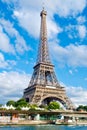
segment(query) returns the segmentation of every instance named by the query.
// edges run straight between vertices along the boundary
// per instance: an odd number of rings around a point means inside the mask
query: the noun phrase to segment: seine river
[[[87,130],[87,126],[69,126],[55,125],[37,125],[35,126],[0,126],[0,130]]]

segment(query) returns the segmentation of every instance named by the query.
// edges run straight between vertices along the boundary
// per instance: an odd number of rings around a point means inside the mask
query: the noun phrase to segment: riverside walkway
[[[87,112],[73,111],[69,110],[63,111],[65,110],[54,110],[56,111],[52,110],[48,111],[49,110],[30,110],[26,111],[20,110],[21,111],[15,110],[0,110],[0,126],[1,124],[4,125],[2,124],[7,125],[14,125],[14,124],[18,125],[22,124],[22,125],[26,124],[24,125],[29,124],[35,124],[33,125],[40,124],[51,124],[49,123],[53,124],[51,123],[60,124],[65,124],[80,125],[87,125]],[[62,122],[58,120],[57,120],[60,115],[64,117],[64,120]],[[71,118],[75,119],[73,123],[73,121],[69,123],[70,122],[66,122]],[[56,117],[55,119],[51,117]],[[36,117],[40,116],[39,117],[39,118]],[[43,118],[44,117],[46,118]],[[79,120],[76,120],[77,119]]]
[[[78,117],[87,117],[87,112],[83,111],[84,112],[77,111],[67,110],[63,111],[65,110],[48,110],[50,111],[46,110],[30,110],[26,111],[20,110],[21,111],[15,110],[0,110],[0,115],[4,115],[9,114],[11,115],[16,114],[16,115],[20,114],[24,114],[28,115],[37,114],[44,115],[42,114],[47,115],[57,115],[61,114],[63,116],[68,116],[71,117],[69,116]]]

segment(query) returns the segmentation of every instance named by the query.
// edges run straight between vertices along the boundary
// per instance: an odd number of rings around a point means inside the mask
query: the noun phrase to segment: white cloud
[[[78,0],[80,1],[72,0],[55,0],[55,2],[52,1],[54,0],[46,1],[48,0],[44,0],[45,6],[51,15],[55,14],[54,13],[58,14],[57,13],[61,16],[65,16],[65,17],[69,15],[73,15],[72,14],[74,15],[79,13],[82,12],[86,5],[86,0]],[[24,8],[28,9],[31,9],[31,11],[33,7],[35,10],[39,10],[42,6],[42,1],[40,0],[36,0],[36,3],[34,0],[30,1],[32,0],[19,0],[19,7],[22,9],[26,9]]]
[[[9,72],[3,71],[5,72],[0,73],[0,93],[3,93],[0,95],[0,99],[1,99],[3,100],[2,101],[2,102],[1,101],[1,100],[0,101],[1,103],[3,103],[7,102],[9,100],[16,100],[22,97],[23,96],[23,92],[26,87],[28,87],[28,85],[30,77],[28,74],[24,73],[15,72],[13,71]]]
[[[11,1],[12,0],[3,0],[3,2],[5,2],[9,4],[13,3],[14,5],[14,11],[13,9],[14,15],[15,19],[16,17],[19,22],[20,26],[21,26],[28,31],[29,35],[30,35],[36,38],[39,37],[40,27],[40,16],[39,16],[41,8],[42,8],[42,1],[40,0],[35,0],[37,1],[31,0],[33,1],[29,0],[18,0],[20,1],[15,0]],[[51,1],[44,0],[46,11],[47,9],[48,14],[47,18],[48,28],[48,37],[52,39],[52,38],[57,36],[57,34],[61,32],[62,29],[57,25],[54,19],[54,14],[64,17],[70,16],[74,15],[75,16],[79,13],[81,13],[84,9],[86,5],[86,0],[78,0],[80,1],[72,0],[55,0],[55,2],[52,1],[54,0],[49,0]],[[81,34],[80,32],[79,35],[83,38],[85,35],[85,29],[82,29],[83,33]],[[19,52],[20,50],[19,45],[16,45],[16,47],[18,47]],[[81,19],[79,16],[78,21],[82,21],[79,19]],[[72,37],[71,35],[68,36]]]
[[[86,38],[87,33],[87,29],[85,25],[83,24],[78,23],[77,25],[73,25],[69,24],[69,25],[65,27],[65,31],[66,31],[70,39],[71,37],[71,39],[78,38],[82,39]]]
[[[14,13],[14,17],[19,21],[19,24],[29,32],[29,34],[36,38],[39,36],[40,24],[40,18],[39,14],[42,6],[42,1],[40,0],[35,0],[37,1],[31,0],[6,0],[1,0],[8,3],[9,5],[12,1],[14,3],[18,2],[14,8],[13,9]],[[55,0],[55,3],[53,0],[49,0],[51,1],[44,0],[44,3],[46,3],[46,9],[48,13],[47,19],[48,27],[48,34],[51,38],[55,36],[60,32],[63,30],[55,23],[54,18],[54,14],[58,15],[61,17],[75,16],[80,13],[82,12],[86,5],[86,0],[61,0]],[[64,65],[68,64],[70,66],[87,66],[87,46],[85,45],[73,45],[71,44],[65,47],[60,46],[56,44],[56,42],[50,45],[52,45],[51,47],[53,58],[60,63]],[[17,99],[22,96],[23,89],[27,87],[28,82],[29,78],[27,74],[20,74],[17,72],[2,72],[4,73],[0,73],[0,91],[2,94],[1,96],[0,94],[1,99],[6,101],[10,99]],[[7,21],[5,24],[5,21],[3,25],[7,32],[9,36],[13,37],[14,35],[17,36],[18,36],[16,40],[16,45],[15,47],[18,52],[22,52],[27,49],[26,45],[24,40],[13,26],[12,24]],[[67,92],[70,96],[73,102],[75,102],[75,104],[85,104],[87,101],[87,91],[85,90],[81,87],[72,87],[72,91],[71,92],[71,88],[67,87]],[[84,38],[86,35],[86,29],[84,25],[82,25],[83,21],[84,23],[84,18],[82,21],[82,18],[78,18],[78,24],[81,24],[81,25],[77,27],[77,29],[79,33],[80,38]],[[9,43],[9,39],[5,33],[2,33],[2,28],[1,30],[1,36],[4,37],[5,41],[0,48],[1,47],[3,51],[8,52],[7,48],[5,48],[5,44],[9,45],[11,47]],[[5,60],[1,55],[1,59],[5,61]],[[71,37],[72,39],[72,35],[68,35]],[[12,49],[8,49],[11,51],[12,51]],[[74,25],[74,29],[76,28]],[[82,96],[83,94],[83,98],[81,98]],[[25,81],[26,78],[26,83]],[[77,94],[76,92],[77,90]]]
[[[0,52],[0,68],[7,69],[11,69],[15,64],[16,66],[16,61],[12,60],[6,60],[3,54]]]
[[[25,40],[24,39],[14,27],[14,25],[9,21],[4,20],[6,19],[1,19],[0,22],[1,25],[4,30],[5,30],[9,37],[5,36],[8,38],[15,38],[14,45],[14,50],[18,52],[20,53],[24,53],[23,52],[28,50],[29,49],[31,48],[27,46]],[[3,35],[7,35],[4,33],[3,31]],[[6,41],[6,43],[7,43],[7,42]],[[11,47],[11,44],[10,45]],[[15,49],[16,47],[16,50]]]
[[[21,9],[18,13],[18,11],[14,11],[14,16],[16,16],[18,18],[20,25],[26,29],[30,35],[34,36],[35,38],[39,37],[40,31],[40,17],[39,12],[35,11],[22,10],[21,12]],[[58,34],[58,33],[62,31],[62,29],[57,25],[55,25],[57,24],[52,21],[54,20],[51,20],[48,16],[47,19],[47,23],[48,37],[50,38],[54,38],[52,37]]]
[[[82,39],[86,37],[87,30],[86,29],[85,25],[78,25],[77,28],[80,38],[82,38]]]
[[[47,29],[48,33],[47,31],[48,35],[48,38],[51,39],[55,39],[55,38],[57,35],[58,34],[64,30],[60,27],[58,26],[60,25],[58,25],[52,21],[52,20],[48,18],[47,21]]]
[[[70,100],[72,101],[73,105],[75,105],[75,107],[76,107],[80,105],[87,105],[87,89],[83,88],[85,87],[79,86],[66,86],[63,82],[59,83],[62,85],[60,86],[64,86],[66,91],[66,93]]]
[[[58,13],[60,16],[65,16],[66,18],[69,14],[70,16],[73,15],[77,15],[77,14],[82,12],[86,5],[86,0],[78,0],[80,1],[72,0],[58,0],[60,1],[55,0],[57,1],[57,6],[56,4]]]
[[[0,53],[0,68],[4,68],[8,67],[8,63],[6,62],[2,53]]]
[[[3,99],[1,100],[3,101],[0,100],[0,103],[5,103],[9,100],[17,100],[23,96],[23,92],[26,87],[28,87],[29,82],[30,78],[30,75],[27,74],[23,72],[24,73],[15,72],[13,71],[9,72],[3,71],[5,72],[0,73],[0,91],[2,94],[0,95],[0,99]],[[87,105],[87,90],[81,87],[74,87],[70,86],[66,87],[66,85],[65,85],[62,83],[61,83],[63,87],[64,85],[68,96],[71,100],[73,103],[74,104],[77,106],[81,104],[83,105]]]
[[[5,33],[3,31],[2,27],[0,25],[0,50],[5,51],[3,52],[14,53],[14,49],[12,45],[10,43],[9,39]]]
[[[21,10],[19,11],[14,11],[14,15],[18,18],[20,25],[26,29],[30,35],[35,36],[33,37],[38,37],[39,35],[40,22],[40,18],[39,14],[35,11],[32,11],[28,10],[30,11],[26,10]]]
[[[60,46],[55,42],[56,43],[50,43],[51,49],[49,50],[52,50],[52,53],[51,53],[54,59],[54,60],[58,61],[58,63],[62,65],[75,66],[75,67],[79,66],[83,66],[87,67],[87,45],[75,45],[71,44],[64,47]]]
[[[68,95],[73,103],[74,104],[77,106],[80,105],[87,105],[87,90],[82,87],[73,87],[70,86],[66,87],[66,90]]]
[[[49,38],[53,36],[59,34],[57,33],[62,31],[60,31],[60,27],[55,23],[53,18],[55,13],[56,14],[57,14],[61,16],[66,17],[69,15],[72,16],[72,15],[76,15],[81,12],[82,12],[86,5],[86,0],[82,0],[78,1],[74,0],[64,0],[66,1],[62,0],[55,0],[55,2],[52,1],[54,0],[50,0],[50,2],[46,0],[45,0],[46,6],[45,4],[48,13],[49,15],[47,16],[49,20],[47,21],[48,25],[48,31],[49,29],[48,34]],[[15,8],[14,12],[14,16],[18,19],[20,25],[26,29],[29,33],[31,35],[35,37],[38,37],[39,35],[39,31],[40,29],[39,30],[40,26],[39,28],[40,22],[40,18],[39,14],[42,6],[42,2],[39,0],[36,1],[36,2],[33,0],[34,1],[28,0],[23,0],[19,0],[19,7]],[[53,34],[55,35],[50,35]]]
[[[77,17],[77,20],[78,24],[84,24],[86,22],[86,18],[84,16],[81,16]]]
[[[64,29],[70,39],[77,38],[77,25],[69,24],[69,25],[64,28],[66,29]]]

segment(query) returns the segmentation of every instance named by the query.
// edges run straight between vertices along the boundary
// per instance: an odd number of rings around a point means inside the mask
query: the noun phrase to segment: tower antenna
[[[42,5],[43,11],[45,7],[45,3],[43,1]]]

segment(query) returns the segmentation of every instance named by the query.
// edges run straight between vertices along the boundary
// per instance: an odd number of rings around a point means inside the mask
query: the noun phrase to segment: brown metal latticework
[[[35,67],[34,65],[34,70],[28,87],[24,90],[24,98],[30,103],[39,105],[43,104],[47,104],[51,101],[55,100],[60,102],[67,108],[73,108],[73,105],[70,100],[66,95],[64,87],[61,86],[58,82],[54,71],[54,67],[51,62],[49,56],[47,35],[46,18],[47,12],[43,9],[41,12],[40,17],[41,15],[41,22],[40,37],[40,41],[38,51],[37,61]]]

